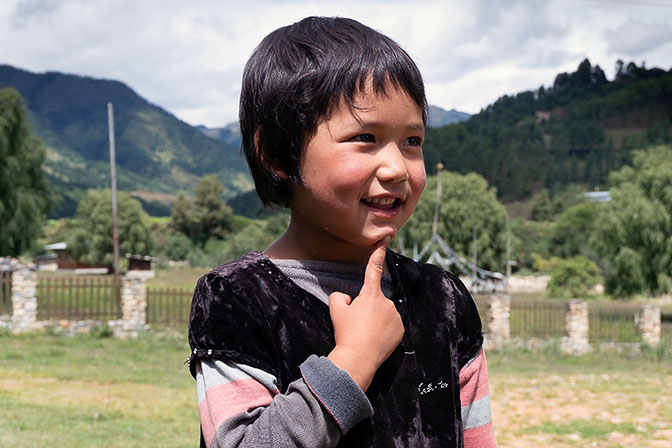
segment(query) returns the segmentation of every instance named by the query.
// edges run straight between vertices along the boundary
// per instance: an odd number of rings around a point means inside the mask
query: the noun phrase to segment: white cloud
[[[327,4],[306,0],[255,0],[243,2],[156,0],[5,0],[0,11],[0,62],[35,71],[55,70],[123,81],[154,104],[160,105],[191,124],[222,125],[236,119],[240,80],[245,62],[257,43],[271,31],[310,15],[337,15],[351,17],[385,33],[401,44],[417,62],[425,78],[430,102],[446,108],[476,112],[502,95],[551,84],[557,72],[574,70],[585,57],[605,68],[612,68],[616,59],[629,57],[668,69],[672,60],[669,39],[672,9],[648,5],[580,0],[493,0],[467,2],[428,0],[414,2],[375,0],[368,1],[342,0]]]
[[[649,52],[661,46],[672,44],[672,27],[667,23],[646,23],[636,19],[630,18],[614,30],[607,28],[604,33],[608,43],[608,49],[613,54],[632,56],[640,56]]]

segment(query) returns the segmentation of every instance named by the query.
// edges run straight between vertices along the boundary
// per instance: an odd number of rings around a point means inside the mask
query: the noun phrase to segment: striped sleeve
[[[370,404],[361,389],[336,397],[329,395],[329,384],[335,389],[343,391],[341,376],[348,374],[333,365],[325,362],[325,358],[311,357],[300,366],[304,377],[291,383],[284,395],[278,390],[276,378],[267,372],[244,365],[214,360],[203,360],[197,368],[196,379],[202,433],[207,447],[236,447],[240,446],[269,447],[334,447],[338,442],[342,434],[364,418],[370,416]],[[346,406],[360,403],[359,411],[341,412]],[[308,384],[309,377],[313,384]]]
[[[464,448],[497,448],[492,425],[487,366],[484,352],[482,348],[475,357],[470,360],[460,371],[460,388],[461,412],[464,431]]]

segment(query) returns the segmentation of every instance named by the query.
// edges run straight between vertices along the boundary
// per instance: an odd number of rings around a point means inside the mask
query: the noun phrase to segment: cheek
[[[424,163],[423,163],[413,168],[415,169],[409,171],[409,181],[414,194],[419,198],[423,191],[426,185],[426,174],[424,166]]]
[[[313,173],[309,179],[304,178],[304,180],[316,198],[319,197],[321,201],[329,203],[334,207],[342,207],[344,203],[350,203],[354,198],[358,200],[365,190],[369,181],[369,173],[361,163],[335,163],[336,161],[325,161],[324,168]]]
[[[365,187],[371,178],[371,170],[366,167],[363,163],[359,163],[355,161],[348,161],[348,163],[326,163],[327,168],[324,173],[321,173],[321,182],[332,187],[333,190],[339,192],[350,192],[355,191],[360,192]]]

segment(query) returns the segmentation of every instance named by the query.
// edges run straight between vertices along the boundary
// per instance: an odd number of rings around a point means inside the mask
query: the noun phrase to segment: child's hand
[[[349,373],[362,390],[366,391],[377,369],[389,356],[401,341],[404,331],[402,320],[392,301],[385,297],[381,289],[381,280],[386,250],[389,241],[389,237],[380,243],[372,253],[367,265],[363,287],[355,300],[351,302],[350,296],[337,292],[332,293],[329,299],[330,315],[332,320],[336,345],[328,357],[335,365]]]

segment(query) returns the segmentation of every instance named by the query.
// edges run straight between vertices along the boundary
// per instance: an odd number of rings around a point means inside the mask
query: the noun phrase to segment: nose
[[[409,176],[407,165],[407,161],[400,147],[394,143],[389,143],[377,154],[380,159],[380,164],[377,172],[377,176],[381,182],[386,182],[399,183],[408,180]]]

